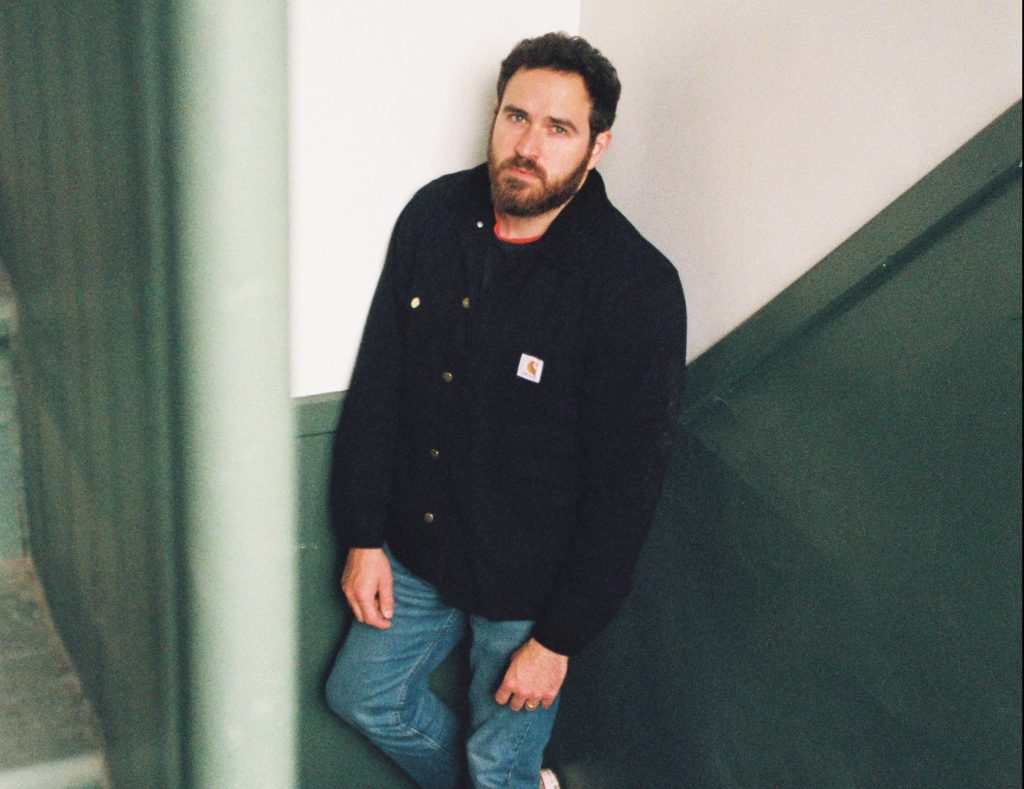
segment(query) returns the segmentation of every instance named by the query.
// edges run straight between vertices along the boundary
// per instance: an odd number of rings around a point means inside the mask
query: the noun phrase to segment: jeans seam
[[[458,611],[452,611],[443,625],[438,632],[438,635],[416,663],[405,678],[402,684],[397,708],[395,712],[396,724],[399,727],[420,737],[438,752],[446,753],[444,748],[427,734],[406,723],[402,719],[402,715],[407,699],[407,692],[412,678],[433,653],[444,636],[450,629],[453,621],[458,615]]]
[[[509,789],[513,789],[512,777],[517,765],[522,746],[534,722],[531,713],[522,711],[514,714],[524,714],[528,717],[526,723],[522,730],[513,750],[513,757],[510,763],[509,771],[506,777],[506,785]]]

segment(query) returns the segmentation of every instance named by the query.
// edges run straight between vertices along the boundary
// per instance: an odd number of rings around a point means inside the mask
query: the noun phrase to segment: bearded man
[[[358,728],[422,787],[557,787],[556,777],[540,767],[571,657],[584,648],[610,620],[624,598],[659,495],[682,382],[686,337],[685,305],[677,271],[610,203],[595,167],[607,150],[621,86],[609,61],[581,38],[550,34],[519,43],[501,65],[487,164],[437,179],[416,193],[396,223],[338,426],[331,480],[331,514],[347,555],[341,584],[355,620],[327,683],[327,701],[337,714]],[[465,636],[470,638],[469,720],[460,720],[427,686],[430,674]]]

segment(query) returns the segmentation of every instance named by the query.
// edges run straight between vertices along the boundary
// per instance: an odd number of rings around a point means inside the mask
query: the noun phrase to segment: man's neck
[[[508,240],[537,239],[544,235],[551,224],[569,202],[539,216],[524,217],[514,216],[496,210],[495,214],[497,222],[496,229],[500,238]]]

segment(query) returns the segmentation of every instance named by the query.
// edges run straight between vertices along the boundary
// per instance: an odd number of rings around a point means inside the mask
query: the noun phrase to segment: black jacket
[[[578,193],[516,265],[496,271],[485,294],[481,270],[494,223],[486,166],[436,179],[417,193],[398,218],[372,305],[336,436],[331,485],[331,516],[345,547],[376,547],[386,541],[400,561],[422,578],[436,585],[450,605],[497,620],[536,619],[533,636],[558,653],[575,654],[609,621],[629,589],[632,572],[658,498],[681,387],[685,353],[685,307],[677,270],[608,202],[601,177],[593,170]],[[540,360],[538,381],[518,374],[529,359]]]

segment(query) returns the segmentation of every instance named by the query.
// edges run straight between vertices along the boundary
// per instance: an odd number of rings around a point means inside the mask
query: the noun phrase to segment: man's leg
[[[527,640],[534,624],[529,621],[513,621],[497,622],[476,616],[471,616],[472,644],[470,657],[472,673],[470,692],[471,722],[467,750],[469,772],[476,788],[535,789],[539,786],[542,757],[552,729],[558,704],[558,698],[549,710],[539,706],[533,713],[526,710],[515,712],[507,705],[499,705],[493,698],[508,668],[511,654]]]
[[[428,677],[463,637],[466,627],[464,614],[441,603],[434,587],[411,574],[388,553],[394,579],[395,607],[390,629],[380,630],[354,621],[325,687],[330,709],[361,731],[425,789],[448,789],[459,786],[465,775],[464,730],[454,713],[436,697],[428,687]]]

